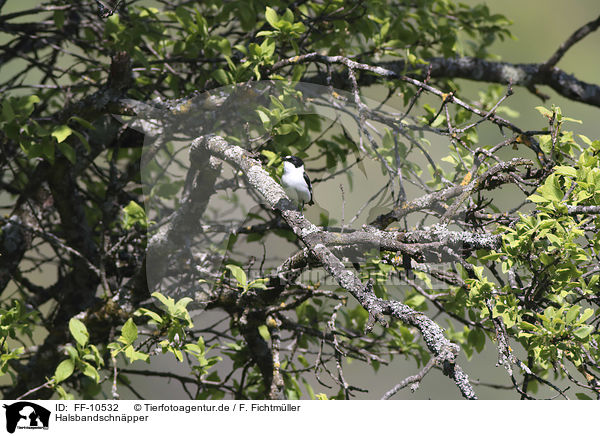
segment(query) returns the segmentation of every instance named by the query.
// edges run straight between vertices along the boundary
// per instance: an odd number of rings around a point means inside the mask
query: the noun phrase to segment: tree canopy
[[[98,398],[141,397],[139,379],[178,381],[182,399],[392,398],[405,387],[414,391],[437,370],[458,398],[477,399],[479,388],[508,389],[515,398],[600,398],[600,235],[600,141],[577,132],[579,124],[545,95],[544,87],[595,112],[600,105],[600,88],[558,68],[568,50],[600,26],[600,17],[578,28],[544,63],[512,63],[493,54],[492,44],[512,37],[509,19],[484,5],[471,6],[449,0],[151,1],[59,1],[19,5],[0,0],[1,207],[0,238],[1,390],[4,398]],[[316,205],[298,210],[280,186],[283,156],[301,156],[313,185]],[[372,373],[405,365],[418,368],[411,376],[395,377],[384,391],[374,390],[348,367]],[[533,93],[539,100],[539,123],[524,125],[510,99],[515,93]],[[504,372],[502,383],[486,381],[490,369],[464,364],[490,352]],[[465,80],[479,86],[477,99],[463,93]]]

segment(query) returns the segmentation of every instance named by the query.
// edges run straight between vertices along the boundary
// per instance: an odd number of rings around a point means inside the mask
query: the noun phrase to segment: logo
[[[22,401],[9,405],[4,405],[6,418],[6,428],[9,433],[14,433],[15,429],[48,429],[49,421],[51,412],[43,407],[31,402]]]

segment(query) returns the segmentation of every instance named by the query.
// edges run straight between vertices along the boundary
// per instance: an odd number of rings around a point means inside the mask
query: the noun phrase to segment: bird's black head
[[[304,165],[304,162],[299,158],[295,156],[292,156],[288,155],[283,158],[283,161],[286,161],[291,163],[297,168],[298,168]]]

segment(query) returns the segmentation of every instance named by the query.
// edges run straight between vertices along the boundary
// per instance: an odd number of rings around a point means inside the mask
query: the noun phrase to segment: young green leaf
[[[175,316],[176,310],[175,301],[173,298],[167,297],[158,292],[155,292],[151,295],[160,301],[164,307],[164,309],[169,315],[174,316]]]
[[[55,371],[54,378],[55,383],[59,383],[65,380],[73,374],[74,368],[74,362],[69,359],[62,361],[57,367]]]
[[[79,320],[75,318],[71,318],[69,322],[69,329],[73,337],[79,345],[84,346],[86,345],[89,339],[89,334],[85,325]]]
[[[241,287],[245,289],[247,289],[247,278],[246,274],[243,269],[236,265],[232,264],[225,265],[228,270],[230,270],[233,276]]]
[[[267,6],[265,13],[265,17],[268,23],[274,28],[278,29],[279,18],[277,12],[273,9],[272,8]]]
[[[55,127],[51,134],[51,136],[55,138],[59,144],[66,140],[72,133],[72,131],[70,127],[66,125],[61,125],[56,127]]]
[[[122,224],[124,229],[128,230],[136,224],[138,224],[145,228],[147,227],[148,223],[145,211],[142,207],[135,202],[131,200],[128,205],[123,208],[123,217]]]
[[[139,308],[134,314],[134,315],[139,316],[147,316],[157,323],[161,323],[162,321],[162,317],[158,314],[155,312],[145,308]]]
[[[575,336],[581,339],[584,339],[590,335],[594,330],[594,326],[590,325],[585,325],[576,329],[573,333]]]
[[[123,342],[127,344],[131,344],[137,339],[138,335],[138,331],[137,327],[132,318],[129,318],[123,326],[121,333],[121,338]]]
[[[259,333],[264,340],[268,342],[271,340],[270,332],[269,331],[267,326],[266,325],[262,325],[258,327],[258,329]]]
[[[83,371],[82,371],[84,375],[92,379],[97,383],[99,383],[100,379],[100,377],[98,371],[90,364],[86,362],[83,362]]]

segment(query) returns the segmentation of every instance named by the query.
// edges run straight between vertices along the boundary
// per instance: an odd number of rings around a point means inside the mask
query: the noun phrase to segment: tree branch
[[[361,75],[358,79],[359,86],[366,86],[378,83],[378,76],[390,79],[399,79],[410,83],[411,79],[425,79],[428,75],[432,78],[459,78],[476,81],[505,84],[510,84],[531,89],[537,85],[545,85],[550,87],[559,94],[571,100],[595,106],[600,108],[600,86],[585,82],[555,67],[547,68],[545,63],[529,63],[515,64],[507,62],[491,61],[472,57],[450,58],[435,57],[426,60],[427,64],[416,67],[406,63],[402,60],[383,62],[371,65],[363,64],[353,61],[351,68],[370,72],[376,75]],[[298,56],[275,63],[272,71],[297,63],[314,62],[329,63],[347,63],[338,56],[329,57],[311,53],[307,55]],[[351,88],[345,73],[336,72],[331,74],[331,84],[338,88],[347,90]],[[309,82],[325,84],[327,80],[325,73],[320,73],[305,79]]]
[[[468,381],[468,377],[455,362],[460,348],[445,337],[442,328],[425,315],[398,301],[390,301],[377,298],[372,290],[372,283],[363,284],[353,271],[347,270],[344,265],[320,240],[320,230],[297,211],[292,202],[288,199],[280,185],[276,183],[262,167],[259,161],[251,157],[247,151],[240,147],[230,144],[219,136],[201,136],[192,142],[190,154],[191,162],[202,160],[207,152],[227,162],[243,172],[250,186],[260,194],[270,207],[279,211],[296,235],[300,238],[322,265],[324,269],[368,311],[372,325],[375,320],[386,326],[384,315],[389,315],[419,330],[428,348],[434,355],[446,375],[453,379],[465,398],[476,399],[476,394]]]
[[[591,33],[598,29],[600,25],[600,16],[594,20],[589,22],[574,32],[557,50],[541,67],[546,70],[551,68],[555,66],[569,49],[578,42],[586,36]]]
[[[406,386],[411,385],[411,390],[414,392],[417,388],[419,383],[425,376],[435,365],[435,359],[431,359],[416,375],[410,376],[406,378],[391,389],[383,395],[381,399],[384,400],[390,399],[390,398]]]

